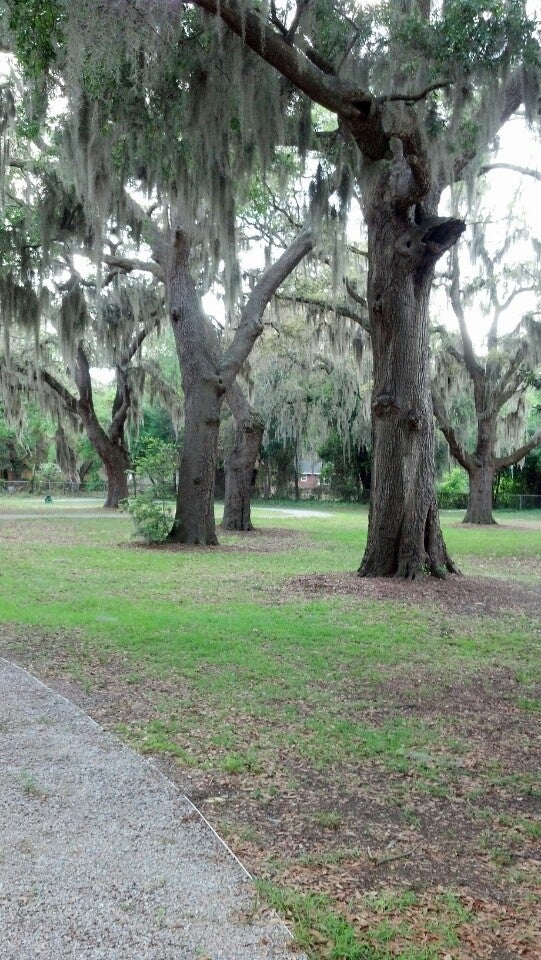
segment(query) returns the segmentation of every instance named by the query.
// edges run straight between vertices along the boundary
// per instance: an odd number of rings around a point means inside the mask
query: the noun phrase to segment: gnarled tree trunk
[[[217,543],[213,501],[221,407],[226,391],[233,387],[236,377],[263,328],[262,318],[265,308],[279,285],[311,249],[313,243],[310,231],[302,231],[280,258],[267,269],[252,291],[242,312],[240,322],[228,350],[222,351],[214,329],[203,312],[190,270],[191,237],[179,223],[172,232],[165,271],[171,321],[181,370],[185,404],[185,426],[183,452],[180,465],[176,512],[173,526],[169,538],[176,542],[213,545]],[[163,237],[156,243],[163,251]]]
[[[235,447],[225,461],[225,489],[224,512],[222,523],[223,529],[249,531],[254,529],[251,520],[251,499],[254,481],[255,466],[264,431],[264,425],[261,419],[252,408],[236,382],[227,392],[226,397],[236,422]]]
[[[482,378],[480,383],[474,385],[475,401],[478,420],[477,429],[477,440],[475,453],[467,459],[466,466],[469,478],[469,491],[467,512],[463,522],[479,524],[491,524],[495,523],[492,513],[492,507],[493,485],[495,473],[495,459],[493,455],[497,439],[497,409],[493,408],[487,415],[482,413],[487,410],[488,402],[486,385]]]
[[[179,227],[173,231],[167,277],[170,314],[181,371],[185,405],[184,417],[185,421],[183,449],[180,465],[175,518],[169,537],[172,541],[190,544],[217,545],[217,540],[214,513],[214,488],[221,408],[225,392],[225,385],[221,376],[217,338],[202,309],[190,270],[191,237]]]
[[[168,539],[180,543],[214,545],[218,544],[214,512],[214,487],[217,458],[219,425],[223,395],[212,380],[193,381],[184,374],[183,385],[185,400],[185,423],[183,449],[180,465],[175,520]]]
[[[109,445],[102,447],[100,454],[106,474],[107,484],[107,496],[103,508],[112,509],[118,509],[121,502],[129,497],[127,473],[130,468],[130,459],[128,451],[122,446]]]
[[[121,368],[117,368],[117,391],[114,402],[111,426],[108,433],[100,424],[94,409],[89,362],[82,344],[79,344],[76,355],[75,378],[79,394],[76,406],[77,413],[81,419],[87,435],[104,467],[107,480],[107,496],[103,508],[118,509],[121,501],[129,497],[127,472],[130,468],[130,456],[124,438],[124,427],[130,400],[125,373]]]
[[[374,367],[374,379],[372,395],[373,443],[372,483],[367,547],[359,570],[361,576],[397,576],[412,579],[424,571],[440,577],[455,569],[445,547],[439,523],[435,494],[434,429],[429,366],[428,308],[434,265],[439,256],[455,242],[463,227],[462,222],[430,216],[419,203],[415,208],[389,203],[387,196],[387,184],[384,176],[366,206],[369,246],[368,304]]]
[[[476,467],[468,469],[469,481],[469,490],[467,511],[463,523],[481,524],[495,524],[496,522],[492,514],[493,496],[494,466],[492,462],[479,462]]]

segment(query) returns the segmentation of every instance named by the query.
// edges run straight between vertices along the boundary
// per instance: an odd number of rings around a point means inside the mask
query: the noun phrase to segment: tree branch
[[[192,4],[221,19],[251,49],[260,57],[272,66],[310,99],[336,114],[342,121],[362,152],[368,159],[379,160],[388,156],[390,137],[382,122],[381,107],[372,95],[357,87],[352,86],[325,72],[324,66],[316,66],[306,51],[289,45],[283,35],[269,24],[254,10],[246,10],[238,0],[187,0]]]
[[[524,293],[537,292],[539,291],[539,284],[534,284],[529,286],[516,288],[501,305],[500,312],[504,312],[510,305],[516,297]]]
[[[473,469],[474,463],[474,459],[464,448],[458,439],[454,429],[448,421],[443,403],[433,387],[432,390],[432,399],[434,414],[439,428],[443,434],[448,444],[451,453],[455,460],[467,471]]]
[[[341,115],[344,119],[348,117],[355,118],[358,112],[348,99],[348,88],[335,78],[326,74],[312,63],[304,53],[290,45],[281,32],[273,28],[253,10],[247,10],[236,0],[190,0],[190,2],[209,13],[222,19],[232,31],[238,35],[253,51],[274,67],[297,87],[313,100],[333,112]],[[359,92],[359,99],[363,96]]]
[[[453,344],[450,340],[449,330],[442,325],[438,325],[432,328],[433,332],[439,333],[442,339],[442,348],[461,365],[465,365],[465,360],[463,355]]]
[[[266,307],[278,288],[312,248],[313,244],[313,237],[310,230],[304,230],[293,242],[280,258],[266,270],[254,288],[242,311],[240,322],[232,341],[224,356],[222,367],[222,374],[227,385],[233,381],[250,352],[255,342],[263,330],[262,318]]]
[[[243,424],[248,428],[252,425],[263,428],[264,424],[262,419],[249,402],[245,394],[237,380],[234,380],[226,391],[225,398],[238,427]]]
[[[287,43],[292,44],[293,42],[304,13],[312,0],[298,0],[296,11],[292,22],[289,28],[279,19],[276,10],[275,4],[271,3],[270,10],[271,14],[270,16],[271,22],[276,28]],[[332,76],[336,75],[337,72],[332,64],[318,53],[309,42],[304,48],[304,52],[308,59],[320,70],[325,74]]]
[[[113,255],[103,255],[103,262],[108,266],[124,273],[130,273],[135,270],[139,270],[143,272],[148,272],[154,275],[159,280],[164,281],[165,277],[164,271],[160,264],[150,261],[143,261],[136,258],[129,258]]]
[[[499,470],[505,467],[511,466],[518,462],[528,455],[535,447],[541,444],[541,429],[539,429],[528,442],[516,450],[506,456],[499,457],[495,461],[496,470]]]
[[[370,327],[368,319],[362,316],[346,304],[340,303],[334,304],[321,298],[300,295],[276,293],[277,299],[293,303],[299,303],[308,306],[312,306],[351,320],[360,326],[368,333],[370,333]]]
[[[368,308],[368,304],[366,298],[359,295],[354,284],[347,278],[345,278],[345,284],[346,290],[349,296],[357,303],[361,306],[366,309]]]
[[[77,398],[55,377],[44,368],[38,370],[38,376],[62,401],[67,411],[72,414],[79,416],[78,402]]]
[[[507,169],[538,180],[541,180],[541,171],[531,168],[524,167],[514,164],[502,162],[495,162],[493,163],[482,166],[479,171],[479,176],[483,175],[490,171],[498,169]]]
[[[462,302],[460,295],[460,278],[458,260],[458,256],[455,248],[452,253],[452,279],[450,291],[451,304],[458,321],[463,348],[463,360],[470,375],[474,381],[481,375],[483,371],[481,366],[478,361],[473,348],[473,344],[467,328]]]
[[[448,88],[453,85],[453,81],[439,81],[431,84],[417,93],[413,94],[395,94],[383,95],[377,98],[378,103],[391,102],[404,102],[408,103],[413,102],[417,102],[424,99],[429,93],[435,90]]]

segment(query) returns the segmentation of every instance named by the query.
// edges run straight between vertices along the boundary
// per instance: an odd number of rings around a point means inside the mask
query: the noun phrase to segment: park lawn
[[[292,921],[298,942],[310,957],[364,960],[484,957],[496,944],[535,958],[541,894],[539,737],[541,716],[540,639],[541,515],[505,515],[501,526],[485,529],[461,526],[459,512],[442,515],[449,552],[469,577],[408,585],[393,581],[363,581],[354,576],[366,538],[366,509],[308,505],[299,516],[259,507],[253,513],[259,531],[249,535],[222,535],[220,548],[183,549],[143,548],[130,542],[131,523],[126,516],[96,516],[96,504],[44,505],[16,498],[0,502],[2,652],[58,687],[142,752],[156,756],[259,879],[262,893]]]

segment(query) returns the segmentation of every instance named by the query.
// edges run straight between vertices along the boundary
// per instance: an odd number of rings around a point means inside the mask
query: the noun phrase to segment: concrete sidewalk
[[[249,876],[192,805],[156,768],[104,731],[74,705],[19,668],[0,658],[0,960],[225,960],[299,960],[284,924],[272,914],[253,916],[254,888]]]

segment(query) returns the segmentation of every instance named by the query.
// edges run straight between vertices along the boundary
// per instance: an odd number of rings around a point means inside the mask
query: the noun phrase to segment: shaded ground
[[[537,587],[531,587],[496,578],[469,576],[450,576],[444,581],[433,578],[421,578],[412,583],[392,578],[380,578],[370,579],[360,578],[354,573],[342,574],[321,574],[301,576],[288,580],[284,587],[284,593],[289,599],[293,595],[312,598],[325,596],[351,597],[357,600],[384,600],[437,609],[450,613],[469,616],[494,616],[503,611],[512,611],[530,616],[541,616],[541,590]],[[538,566],[537,562],[525,560],[522,565],[530,571]],[[541,576],[541,559],[539,565]]]
[[[374,950],[372,960],[403,954],[409,960],[541,960],[541,685],[521,668],[465,665],[465,661],[378,667],[377,673],[363,676],[334,675],[319,691],[330,700],[330,726],[324,738],[313,723],[315,706],[308,699],[295,702],[293,713],[284,712],[279,739],[262,745],[261,718],[236,705],[224,721],[213,720],[214,705],[201,698],[200,691],[178,676],[161,679],[126,657],[105,655],[75,632],[11,629],[2,627],[0,652],[24,665],[82,706],[91,716],[155,758],[227,840],[252,873],[300,896],[321,892]],[[257,598],[269,606],[292,601],[339,599],[343,605],[382,601],[397,610],[421,607],[448,648],[464,630],[464,617],[474,638],[481,622],[504,624],[524,636],[524,647],[538,642],[541,617],[540,558],[491,558],[477,564],[492,574],[436,581],[361,580],[353,573],[300,576],[270,585]],[[303,534],[286,529],[234,536],[222,550],[271,552],[307,546]],[[364,954],[331,953],[323,925],[308,919],[313,957],[364,960]],[[338,762],[333,753],[333,725],[359,725],[365,726]],[[40,520],[40,537],[61,543],[58,527]],[[225,765],[223,746],[230,738],[236,748]],[[17,526],[6,526],[5,539],[18,540]],[[420,731],[414,747],[407,738],[410,730]],[[286,912],[297,912],[292,900],[283,903]],[[503,580],[516,573],[526,582]],[[85,533],[73,530],[68,536],[83,539]]]
[[[218,531],[220,539],[219,549],[221,553],[226,552],[253,552],[262,553],[279,552],[290,549],[307,547],[310,540],[298,531],[285,528],[259,529],[248,532],[239,531],[235,532],[225,531],[219,526]],[[161,552],[207,552],[211,553],[216,551],[216,546],[184,544],[165,541],[167,542],[152,544],[144,544],[139,542],[124,544],[128,547],[141,550],[151,550]]]
[[[402,718],[425,725],[429,745],[423,750],[376,751],[344,763],[309,761],[290,748],[274,751],[264,765],[224,773],[209,741],[204,763],[188,768],[180,757],[157,755],[162,768],[187,792],[255,875],[299,892],[327,894],[356,930],[376,946],[395,951],[423,944],[437,951],[425,955],[459,960],[520,958],[538,960],[541,941],[541,688],[530,683],[525,697],[523,680],[509,669],[461,677],[423,668],[398,671],[389,667],[382,679],[345,680],[335,692],[337,716],[358,719],[381,731]],[[205,703],[185,707],[191,692],[173,681],[134,677],[129,664],[120,658],[103,663],[97,655],[81,648],[83,676],[73,679],[73,636],[22,632],[2,637],[2,648],[70,696],[103,725],[135,737],[138,747],[152,753],[152,736],[145,747],[145,732],[162,716],[160,705],[166,697],[181,701],[184,727],[196,732],[203,723]],[[257,719],[239,714],[230,718],[238,744],[248,752],[258,738]],[[178,734],[179,752],[186,748],[186,735]],[[324,936],[317,956],[327,957]],[[486,604],[492,585],[485,585]]]

